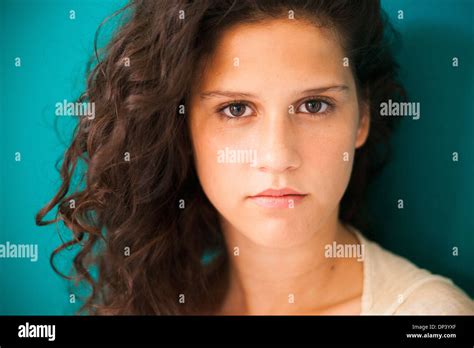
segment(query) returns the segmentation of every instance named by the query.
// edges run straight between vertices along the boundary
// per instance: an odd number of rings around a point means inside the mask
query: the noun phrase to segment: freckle
[[[332,272],[335,268],[335,265],[331,265],[330,271],[331,270]]]

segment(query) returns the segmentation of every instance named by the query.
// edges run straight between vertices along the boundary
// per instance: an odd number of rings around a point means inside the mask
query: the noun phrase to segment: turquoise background
[[[383,1],[383,5],[396,29],[402,34],[403,46],[397,46],[397,56],[402,67],[402,77],[412,101],[421,102],[421,116],[419,120],[403,119],[393,142],[395,150],[393,160],[371,191],[370,199],[374,231],[366,231],[385,247],[432,271],[449,277],[474,297],[474,186],[472,180],[474,176],[473,59],[473,26],[474,2],[469,0],[405,0],[401,1]],[[25,259],[0,259],[0,314],[72,314],[78,305],[69,303],[69,286],[51,270],[48,256],[60,242],[56,228],[52,226],[39,228],[34,225],[34,215],[49,199],[59,184],[59,176],[53,165],[60,157],[71,134],[74,119],[66,117],[57,119],[54,115],[54,104],[64,99],[74,100],[84,88],[86,62],[91,57],[95,31],[102,20],[123,5],[126,1],[58,0],[1,0],[0,5],[0,77],[0,169],[0,243],[38,243],[40,259],[35,263]],[[105,28],[104,43],[113,28],[113,23]],[[452,68],[451,57],[459,57],[459,67]],[[397,20],[397,10],[404,10],[404,20]],[[14,64],[15,57],[21,57],[22,65],[19,69]],[[404,199],[404,209],[397,209],[397,199]],[[459,152],[459,162],[452,162],[453,151]],[[69,10],[76,11],[76,20],[69,19]],[[459,256],[452,256],[452,247],[459,247]],[[21,163],[14,160],[16,151],[21,152]],[[67,264],[67,256],[63,256],[63,265]],[[54,130],[56,121],[59,134]]]

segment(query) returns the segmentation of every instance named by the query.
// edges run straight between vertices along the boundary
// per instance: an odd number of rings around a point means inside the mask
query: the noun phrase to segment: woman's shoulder
[[[364,246],[364,288],[362,302],[362,314],[398,314],[455,315],[474,314],[474,303],[467,294],[458,287],[448,278],[434,274],[417,266],[408,260],[385,249],[378,244],[365,238],[359,231],[355,231],[359,240]]]

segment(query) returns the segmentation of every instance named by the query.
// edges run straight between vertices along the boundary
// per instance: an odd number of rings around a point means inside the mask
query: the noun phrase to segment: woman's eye
[[[321,100],[317,100],[313,99],[314,100],[309,100],[303,103],[298,110],[299,112],[308,113],[325,113],[330,106],[328,103]],[[304,109],[303,110],[300,108],[304,107]]]
[[[248,116],[251,110],[246,104],[242,103],[233,103],[226,106],[219,111],[222,113],[226,116],[231,118],[244,117]]]

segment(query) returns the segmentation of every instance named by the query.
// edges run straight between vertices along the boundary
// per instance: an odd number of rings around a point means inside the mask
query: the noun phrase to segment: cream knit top
[[[459,288],[449,279],[429,272],[416,266],[405,258],[396,255],[384,249],[376,243],[368,240],[356,229],[352,227],[352,229],[359,240],[364,246],[362,308],[361,315],[445,315],[474,315],[474,302]]]

